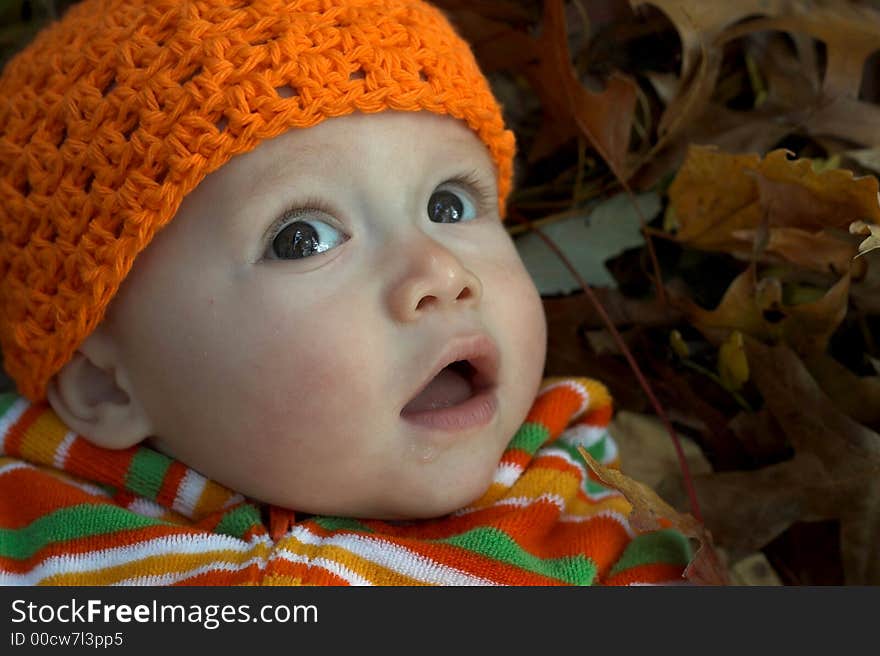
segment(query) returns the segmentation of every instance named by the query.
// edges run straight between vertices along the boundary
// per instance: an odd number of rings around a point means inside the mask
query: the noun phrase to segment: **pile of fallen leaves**
[[[876,174],[880,167],[880,11],[866,4],[836,0],[705,2],[701,0],[568,1],[441,0],[487,72],[519,141],[518,188],[510,203],[510,230],[544,297],[550,331],[547,374],[590,374],[606,382],[616,397],[618,413],[613,430],[621,444],[624,476],[596,468],[596,475],[626,492],[643,519],[673,512],[652,491],[681,512],[676,521],[717,559],[698,578],[739,583],[828,584],[880,584],[880,207]],[[594,304],[599,303],[623,339],[615,339]],[[645,390],[625,353],[629,350],[649,389]]]
[[[695,0],[435,0],[471,43],[518,137],[517,186],[509,207],[509,229],[544,298],[549,324],[548,375],[591,375],[607,382],[619,410],[613,428],[622,448],[623,473],[594,466],[596,477],[626,493],[635,506],[634,523],[649,526],[666,516],[701,545],[690,577],[709,582],[808,584],[879,584],[880,578],[880,214],[876,173],[880,170],[880,11],[863,2],[836,0],[744,0],[732,3]],[[75,0],[0,0],[0,55],[5,58]]]

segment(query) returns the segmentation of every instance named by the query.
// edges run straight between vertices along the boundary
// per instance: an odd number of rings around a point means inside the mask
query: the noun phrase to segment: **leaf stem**
[[[703,524],[703,521],[691,474],[683,449],[676,433],[667,415],[637,363],[630,350],[604,308],[588,284],[557,245],[538,228],[531,223],[528,218],[511,210],[512,218],[523,223],[537,234],[557,256],[564,265],[579,283],[604,323],[612,335],[618,347],[626,358],[629,365],[649,399],[656,413],[664,425],[672,440],[683,475],[683,482],[689,498],[692,515]]]

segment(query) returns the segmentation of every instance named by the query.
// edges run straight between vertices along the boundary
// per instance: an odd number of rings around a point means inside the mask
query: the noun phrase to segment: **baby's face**
[[[382,518],[421,518],[450,512],[477,498],[490,484],[500,455],[528,412],[543,373],[546,332],[541,300],[498,216],[494,168],[484,145],[463,123],[429,113],[386,113],[333,118],[309,129],[293,129],[228,162],[186,197],[177,215],[142,254],[111,305],[105,323],[116,343],[135,398],[147,413],[156,447],[212,478],[253,498],[304,512]],[[470,364],[444,368],[452,360],[468,360]]]

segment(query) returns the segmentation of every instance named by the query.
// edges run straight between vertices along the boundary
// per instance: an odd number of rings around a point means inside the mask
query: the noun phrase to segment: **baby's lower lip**
[[[462,403],[454,406],[411,413],[401,413],[401,417],[407,422],[429,429],[450,432],[460,431],[480,427],[488,424],[497,412],[498,402],[494,387],[481,391]]]

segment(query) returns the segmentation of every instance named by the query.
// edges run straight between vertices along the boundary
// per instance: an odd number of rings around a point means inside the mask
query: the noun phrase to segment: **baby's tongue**
[[[448,367],[440,372],[428,385],[425,389],[406,405],[402,414],[415,413],[458,405],[472,396],[472,388],[468,380],[455,370]]]

